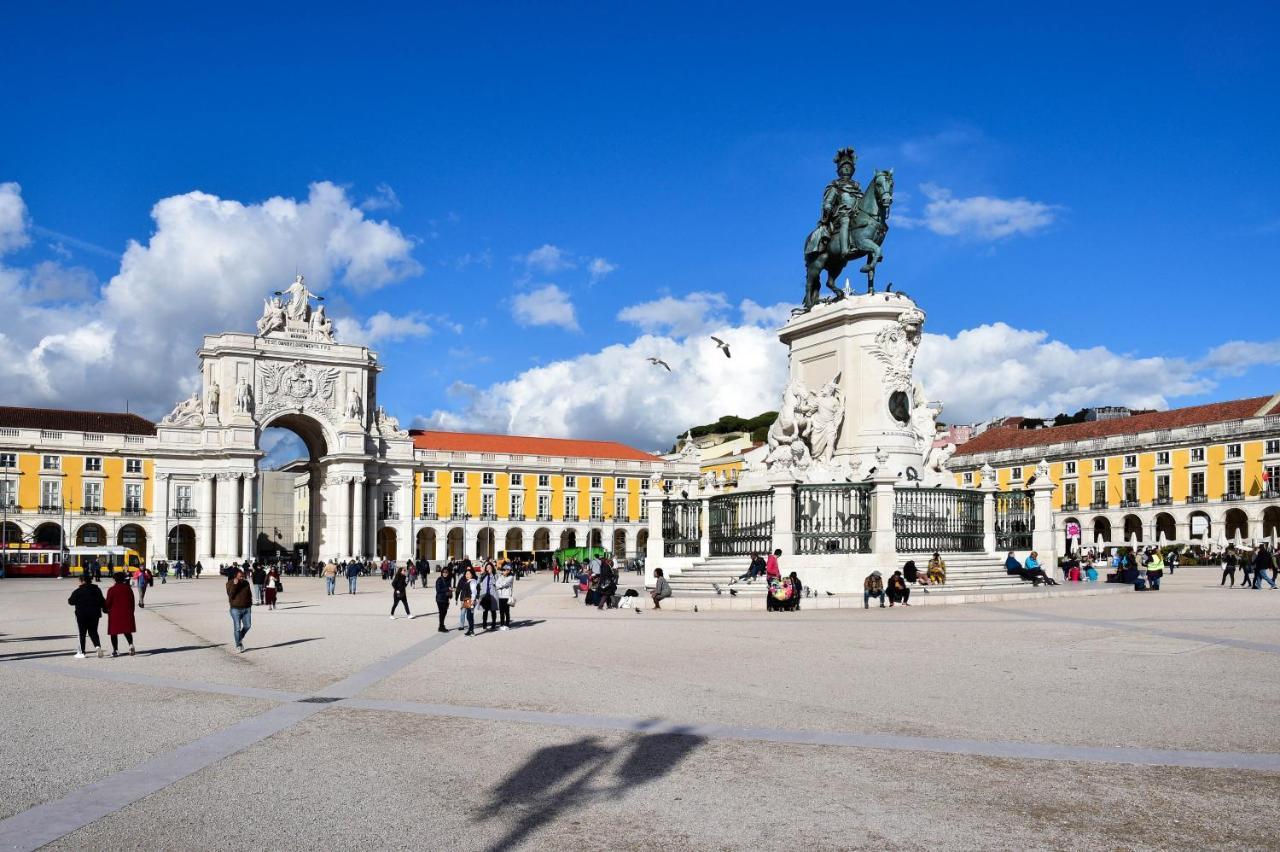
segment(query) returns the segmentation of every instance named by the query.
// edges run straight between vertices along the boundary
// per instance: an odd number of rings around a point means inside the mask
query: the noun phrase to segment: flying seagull
[[[670,366],[662,359],[655,357],[648,357],[647,359],[649,363],[656,366],[660,366],[664,368],[669,372],[672,371]]]
[[[722,340],[714,336],[710,337],[723,352],[727,358],[731,357],[730,350],[728,344]]]

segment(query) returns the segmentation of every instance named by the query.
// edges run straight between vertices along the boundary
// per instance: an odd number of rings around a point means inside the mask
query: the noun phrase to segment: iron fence
[[[871,549],[871,517],[870,510],[872,485],[859,483],[839,483],[833,484],[799,485],[794,488],[794,533],[796,554],[843,553],[868,553]]]
[[[994,498],[996,547],[998,551],[1017,550],[1029,550],[1032,546],[1032,535],[1034,528],[1033,494],[1025,490],[995,491]]]
[[[774,526],[773,490],[727,494],[711,498],[708,505],[710,550],[711,556],[740,556],[771,552]]]
[[[662,522],[664,553],[665,557],[696,557],[700,555],[701,519],[701,500],[664,500],[662,511]]]
[[[895,488],[894,526],[897,551],[907,553],[930,552],[981,552],[983,542],[983,493],[979,491],[942,488]]]

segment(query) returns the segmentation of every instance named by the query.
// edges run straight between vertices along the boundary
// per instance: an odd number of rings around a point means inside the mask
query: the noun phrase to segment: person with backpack
[[[393,593],[393,604],[389,620],[396,620],[396,612],[399,605],[403,604],[408,619],[413,620],[407,598],[408,581],[404,567],[397,567],[391,582]]]
[[[886,595],[882,575],[877,569],[867,576],[864,581],[864,609],[869,609],[869,599],[878,597],[880,608],[886,607]]]
[[[153,582],[152,576],[149,570],[139,567],[134,576],[135,583],[137,590],[139,607],[145,608],[145,595],[148,588]]]
[[[265,602],[265,588],[267,580],[267,572],[261,564],[255,562],[252,567],[251,574],[254,602],[255,605],[263,605]]]
[[[435,597],[438,609],[438,617],[439,621],[438,632],[443,633],[449,632],[445,625],[445,620],[448,610],[453,590],[453,574],[449,564],[441,567],[440,572],[434,583]]]
[[[99,637],[98,626],[105,607],[105,600],[101,589],[93,583],[91,574],[87,571],[80,576],[79,586],[73,591],[68,600],[68,604],[74,607],[79,637],[79,650],[74,658],[83,660],[86,656],[86,634],[91,639],[97,651],[97,655],[100,659],[105,655]]]
[[[510,608],[515,602],[514,588],[515,584],[515,579],[512,575],[513,570],[510,561],[503,568],[502,574],[497,579],[496,584],[498,603],[499,631],[506,631],[510,629]]]

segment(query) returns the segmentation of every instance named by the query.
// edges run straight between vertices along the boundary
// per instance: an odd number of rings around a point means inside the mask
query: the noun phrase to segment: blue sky
[[[1114,4],[1033,10],[1005,5],[925,4],[871,11],[742,4],[469,4],[464,8],[375,5],[359,9],[310,5],[197,8],[31,4],[7,10],[1,100],[0,181],[20,185],[24,235],[0,244],[12,298],[31,310],[0,321],[10,352],[41,351],[42,384],[0,367],[0,400],[121,409],[124,399],[158,417],[184,389],[159,377],[162,363],[189,383],[200,333],[252,327],[266,283],[300,270],[329,287],[334,306],[383,356],[382,401],[408,423],[619,438],[650,447],[705,416],[766,409],[785,368],[770,329],[781,304],[802,298],[801,248],[841,145],[859,149],[859,177],[894,166],[898,192],[881,277],[916,296],[928,313],[935,354],[921,353],[926,382],[956,420],[1101,402],[1170,405],[1275,391],[1280,345],[1271,315],[1280,256],[1280,165],[1277,161],[1280,14],[1274,4],[1156,5],[1133,11]],[[70,325],[91,323],[132,239],[144,253],[159,230],[152,207],[195,191],[250,207],[276,196],[308,204],[311,184],[329,182],[342,191],[324,225],[248,251],[227,250],[225,297],[207,305],[209,281],[183,278],[212,251],[202,230],[124,282],[159,299],[192,299],[190,317],[153,330],[168,346],[158,351],[109,322],[86,341]],[[736,332],[750,382],[706,361],[705,332]],[[345,256],[324,249],[344,211],[374,224]],[[653,351],[685,360],[665,390],[640,356]],[[154,362],[144,375],[120,360],[125,352]],[[112,350],[87,365],[75,346]],[[957,358],[983,382],[958,379]]]

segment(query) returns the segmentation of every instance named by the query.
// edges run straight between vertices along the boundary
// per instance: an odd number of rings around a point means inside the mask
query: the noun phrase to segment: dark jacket
[[[104,609],[108,616],[108,635],[131,634],[137,632],[134,611],[135,602],[133,592],[128,583],[114,583],[109,589],[105,596]]]
[[[914,562],[915,561],[908,561],[904,566],[902,574],[907,583],[914,583],[918,581],[918,570]]]
[[[435,596],[437,601],[447,602],[450,599],[452,590],[452,578],[441,575],[435,579]]]
[[[97,622],[103,613],[105,604],[105,600],[101,590],[97,585],[90,583],[80,585],[73,591],[68,600],[68,604],[74,607],[77,620],[88,622]]]
[[[405,574],[401,573],[397,573],[391,580],[391,586],[396,593],[403,595],[407,587],[407,578]]]
[[[255,585],[265,585],[267,576],[266,572],[261,566],[253,569],[251,574],[252,578],[252,583]]]
[[[252,591],[249,583],[242,578],[238,580],[232,580],[225,584],[230,608],[237,609],[245,609],[253,607],[253,600]]]

